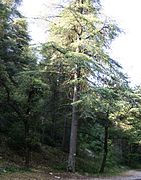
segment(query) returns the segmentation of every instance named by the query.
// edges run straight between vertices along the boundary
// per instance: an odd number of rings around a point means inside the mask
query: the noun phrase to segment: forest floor
[[[141,170],[126,170],[129,168],[121,169],[122,173],[118,175],[114,176],[109,176],[104,174],[103,176],[93,175],[88,175],[88,173],[84,175],[78,174],[80,173],[74,173],[76,174],[62,172],[64,169],[64,163],[67,159],[67,155],[58,149],[47,146],[43,147],[42,148],[39,152],[36,152],[32,153],[31,169],[26,170],[28,169],[23,168],[24,163],[24,159],[22,155],[22,152],[18,151],[12,151],[6,146],[2,147],[1,145],[0,148],[0,180],[58,180],[56,179],[65,180],[96,180],[141,180]],[[93,164],[90,166],[91,161],[86,161],[81,159],[77,159],[81,162],[81,167],[86,167],[87,171],[87,168],[93,167]],[[82,169],[81,170],[80,172],[88,172]]]
[[[127,171],[121,174],[121,175],[109,177],[97,177],[85,176],[75,173],[76,174],[64,173],[53,173],[51,172],[47,173],[35,170],[33,172],[13,173],[6,174],[0,175],[0,180],[56,180],[58,179],[63,180],[67,179],[74,180],[78,180],[76,179],[83,180],[141,180],[141,171],[133,170]]]

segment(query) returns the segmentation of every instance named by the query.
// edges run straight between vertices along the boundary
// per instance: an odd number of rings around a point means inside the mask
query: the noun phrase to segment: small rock
[[[4,168],[3,172],[6,173],[7,172]]]
[[[59,179],[61,178],[58,176],[54,176],[54,178]]]

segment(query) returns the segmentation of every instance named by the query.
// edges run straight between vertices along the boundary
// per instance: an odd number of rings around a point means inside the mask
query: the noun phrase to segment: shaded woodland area
[[[47,42],[38,46],[31,46],[31,39],[28,32],[28,25],[25,18],[17,9],[20,4],[19,0],[0,0],[0,158],[0,162],[6,160],[28,168],[41,165],[52,169],[73,172],[85,172],[93,174],[113,171],[124,166],[133,167],[140,167],[141,157],[141,124],[140,120],[141,116],[141,87],[131,88],[128,79],[121,66],[116,60],[110,58],[108,51],[111,43],[121,32],[120,28],[111,20],[101,14],[101,5],[99,0],[76,0],[69,3],[60,13],[50,24],[50,33]],[[17,157],[16,161],[13,157]]]

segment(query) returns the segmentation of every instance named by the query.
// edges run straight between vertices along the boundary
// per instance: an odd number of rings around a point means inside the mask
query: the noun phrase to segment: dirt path
[[[128,171],[124,173],[123,172],[120,176],[116,176],[104,178],[91,178],[88,180],[141,180],[141,171],[131,170],[129,171]]]
[[[132,170],[124,173],[120,176],[109,177],[105,178],[103,177],[99,178],[93,177],[84,176],[77,174],[72,175],[72,174],[65,173],[61,174],[45,173],[40,172],[24,173],[14,173],[10,174],[0,175],[0,180],[58,180],[56,179],[63,180],[95,180],[141,180],[141,171],[138,171]]]

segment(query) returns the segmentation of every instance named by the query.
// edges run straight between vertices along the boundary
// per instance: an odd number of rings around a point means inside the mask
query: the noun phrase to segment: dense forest
[[[17,9],[21,2],[17,0],[0,0],[0,145],[0,162],[5,160],[27,168],[40,165],[61,171],[76,172],[98,173],[109,172],[117,168],[127,167],[140,167],[141,157],[141,125],[140,121],[141,115],[141,87],[131,87],[127,76],[118,62],[110,57],[108,50],[112,41],[120,35],[121,31],[119,27],[110,18],[104,17],[100,10],[102,6],[99,0],[73,0],[63,8],[61,5],[61,10],[59,14],[50,21],[48,41],[39,45],[31,45],[32,39],[29,34],[27,20]]]

